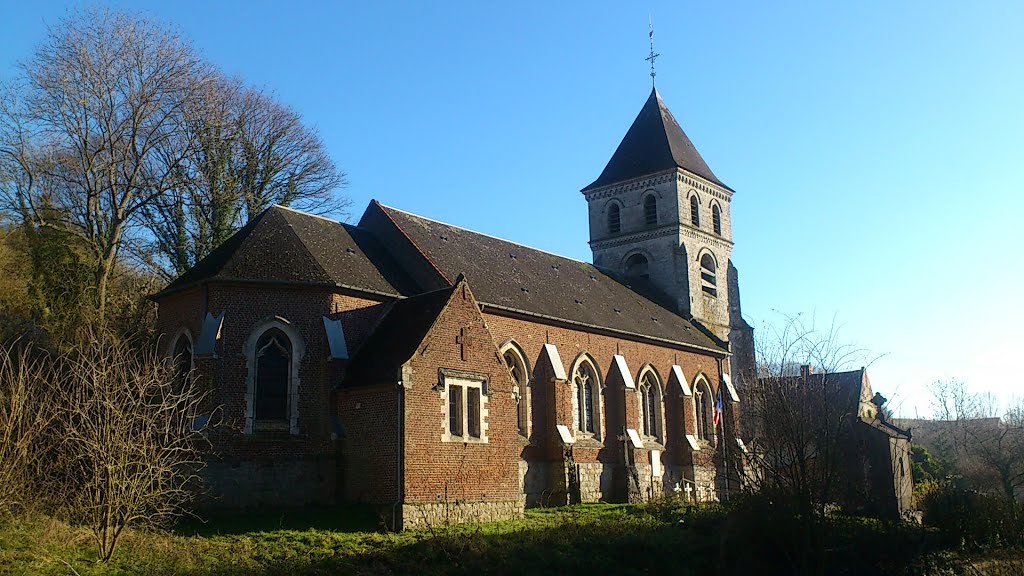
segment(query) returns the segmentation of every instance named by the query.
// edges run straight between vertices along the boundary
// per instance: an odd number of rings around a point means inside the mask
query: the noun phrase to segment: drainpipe
[[[396,478],[398,494],[397,499],[392,506],[392,529],[397,532],[399,528],[397,524],[397,510],[404,500],[404,415],[404,385],[403,380],[398,379],[396,389],[398,409],[398,417],[396,455],[396,468],[397,474]]]

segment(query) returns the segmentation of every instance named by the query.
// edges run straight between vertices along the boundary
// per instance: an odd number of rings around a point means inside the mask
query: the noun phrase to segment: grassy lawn
[[[793,574],[780,550],[788,529],[769,518],[758,517],[755,530],[740,527],[718,507],[699,508],[670,506],[582,505],[564,508],[529,510],[522,520],[419,530],[397,534],[381,531],[376,516],[362,508],[342,508],[222,518],[209,523],[185,522],[168,532],[127,531],[111,563],[98,565],[89,532],[42,516],[0,521],[0,575],[45,574],[111,575],[118,574],[306,575],[311,574],[488,574],[525,576],[535,574]],[[987,575],[1024,574],[1024,561],[1019,553],[1005,552],[985,557],[968,557],[940,551],[927,552],[924,531],[895,527],[871,520],[838,517],[828,528],[829,553],[825,574]]]
[[[660,516],[652,509],[620,505],[584,505],[566,508],[528,511],[523,520],[423,530],[394,534],[376,530],[376,517],[358,509],[300,512],[220,520],[206,524],[185,523],[172,532],[127,532],[110,564],[97,565],[89,533],[45,517],[8,521],[0,531],[0,574],[305,574],[455,574],[588,573],[644,574],[668,569],[675,574],[695,573],[714,560],[714,549],[706,549],[694,532],[700,521],[686,525]]]

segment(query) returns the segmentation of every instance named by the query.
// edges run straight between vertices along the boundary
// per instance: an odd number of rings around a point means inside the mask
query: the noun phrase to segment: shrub
[[[985,550],[1019,546],[1024,543],[1024,515],[1020,505],[1003,497],[961,489],[947,483],[931,490],[921,501],[924,524],[936,529],[944,545],[972,550]]]

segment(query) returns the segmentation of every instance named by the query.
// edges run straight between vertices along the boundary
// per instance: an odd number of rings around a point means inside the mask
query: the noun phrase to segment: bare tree
[[[788,317],[780,327],[768,326],[760,332],[767,335],[757,341],[758,377],[749,379],[745,391],[744,412],[753,447],[751,471],[757,475],[753,480],[759,488],[792,498],[794,503],[808,512],[824,513],[824,506],[835,500],[838,479],[843,474],[842,444],[857,413],[850,406],[849,391],[832,382],[832,374],[848,368],[857,360],[866,360],[866,352],[840,340],[838,326],[834,323],[826,330],[820,330],[796,317]]]
[[[999,417],[999,402],[992,393],[970,392],[965,383],[956,379],[934,382],[931,388],[934,418],[946,422],[947,438],[941,439],[951,446],[957,466],[964,477],[975,489],[999,491],[1007,500],[1015,500],[1024,486],[1024,402],[1018,400],[1012,403],[1003,414]]]
[[[202,466],[201,449],[207,420],[202,414],[206,399],[194,380],[176,372],[173,363],[150,352],[140,352],[129,343],[107,335],[97,336],[64,356],[62,387],[55,401],[60,410],[59,419],[63,439],[60,461],[64,468],[59,474],[68,481],[66,508],[71,520],[88,526],[93,533],[101,561],[107,561],[114,552],[120,536],[126,527],[160,525],[176,517],[195,496],[199,480],[197,474]]]
[[[0,345],[0,515],[18,507],[33,503],[33,498],[39,495],[34,480],[40,472],[40,464],[45,452],[42,440],[46,432],[55,419],[57,412],[49,394],[55,375],[52,364],[43,352],[22,341]]]
[[[109,282],[125,242],[143,207],[175,187],[189,148],[180,143],[185,110],[207,73],[192,47],[172,30],[149,19],[103,10],[74,12],[49,31],[46,41],[21,66],[23,83],[9,87],[0,112],[0,156],[5,157],[0,195],[7,207],[33,226],[52,229],[80,241],[89,250],[94,266],[94,295],[99,319],[104,318]]]
[[[857,467],[849,450],[858,413],[859,385],[855,390],[834,378],[835,374],[854,365],[862,366],[871,363],[866,352],[842,341],[835,321],[823,331],[798,316],[784,318],[780,325],[767,325],[759,331],[762,336],[756,340],[757,377],[745,379],[742,398],[744,426],[748,447],[745,482],[758,494],[782,529],[775,545],[789,556],[794,573],[820,573],[826,558],[821,530],[829,506],[845,499],[852,487],[850,470]]]
[[[146,226],[155,240],[155,250],[145,251],[156,256],[146,260],[169,279],[180,275],[251,219],[275,203],[321,213],[344,214],[350,200],[335,193],[346,181],[328,155],[317,132],[304,124],[298,113],[261,91],[245,87],[240,80],[219,76],[209,82],[186,111],[182,131],[192,150],[181,167],[183,173],[179,186],[147,207]]]

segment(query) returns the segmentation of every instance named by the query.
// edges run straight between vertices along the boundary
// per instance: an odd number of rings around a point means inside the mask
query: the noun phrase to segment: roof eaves
[[[723,357],[731,356],[731,353],[723,349],[709,348],[694,344],[643,334],[581,322],[566,319],[491,303],[479,301],[480,306],[503,311],[518,315],[546,320],[564,325],[585,328],[592,332],[624,335],[643,340],[670,344],[698,351],[710,353]]]
[[[401,294],[381,291],[342,283],[320,282],[312,282],[287,280],[249,279],[215,276],[195,281],[172,289],[165,289],[148,297],[154,301],[180,292],[212,283],[223,284],[275,286],[339,289],[360,294],[382,297],[390,300],[406,298]]]

